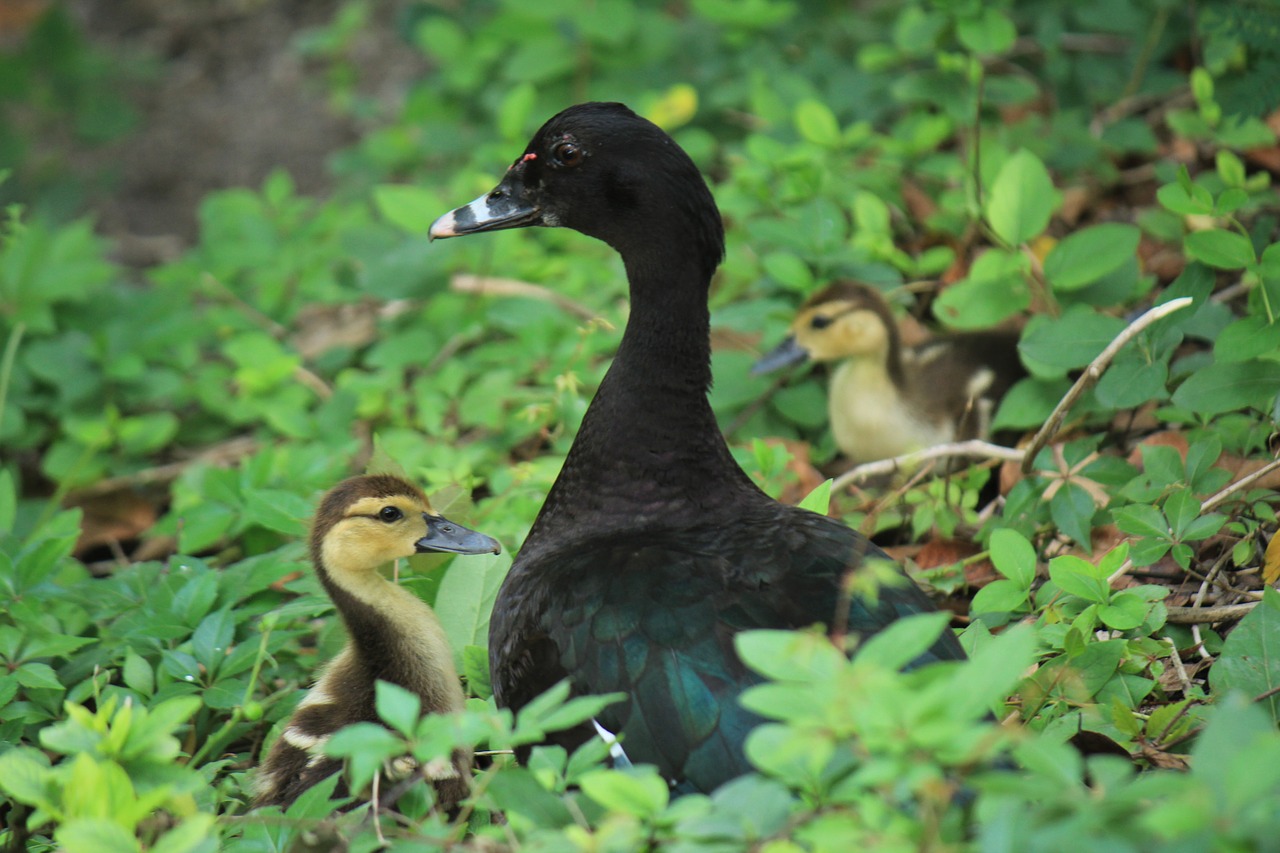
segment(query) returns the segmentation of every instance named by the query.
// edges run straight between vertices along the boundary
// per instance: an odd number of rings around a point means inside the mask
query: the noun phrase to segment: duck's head
[[[776,347],[757,361],[752,372],[758,374],[806,361],[834,361],[852,358],[872,358],[882,362],[892,371],[901,362],[900,345],[896,322],[882,295],[870,286],[848,281],[837,281],[810,297],[800,309],[790,328],[790,334]]]
[[[460,554],[500,553],[500,545],[490,537],[448,520],[435,511],[420,489],[396,476],[380,474],[352,477],[333,488],[322,498],[312,527],[311,544],[313,559],[331,573],[372,571],[394,560],[426,552],[442,552]]]
[[[662,129],[618,103],[586,103],[567,108],[545,123],[492,191],[434,221],[429,233],[431,239],[528,226],[566,227],[605,241],[625,257],[642,248],[670,252],[689,245],[706,266],[707,277],[723,257],[723,226],[713,198],[693,160]]]

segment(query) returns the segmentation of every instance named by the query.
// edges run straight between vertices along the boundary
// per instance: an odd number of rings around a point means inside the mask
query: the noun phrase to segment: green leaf
[[[30,662],[22,665],[15,672],[18,681],[22,686],[33,689],[62,689],[63,687],[54,670],[46,664],[37,662]]]
[[[1151,361],[1140,353],[1121,352],[1099,381],[1095,391],[1098,402],[1104,406],[1114,409],[1135,408],[1145,402],[1167,398],[1168,364],[1164,361]]]
[[[1216,362],[1193,373],[1173,394],[1173,402],[1180,407],[1191,410],[1205,417],[1245,408],[1266,410],[1280,388],[1280,362],[1268,360],[1251,360],[1231,363]]]
[[[1231,690],[1239,690],[1252,699],[1280,686],[1280,593],[1268,587],[1264,592],[1263,600],[1233,629],[1224,642],[1221,654],[1209,672],[1211,686],[1216,695],[1223,695]],[[1274,725],[1280,724],[1280,695],[1272,695],[1262,703]]]
[[[1124,321],[1101,313],[1091,306],[1074,305],[1058,318],[1040,319],[1027,329],[1018,345],[1019,352],[1027,358],[1047,366],[1066,369],[1082,367],[1090,363],[1125,327]]]
[[[1037,561],[1035,550],[1029,541],[1019,532],[1011,528],[999,528],[992,533],[989,543],[990,556],[995,568],[1022,590],[1029,590],[1035,577]]]
[[[0,531],[13,531],[17,500],[16,489],[12,473],[7,469],[0,469]]]
[[[1106,578],[1094,565],[1078,557],[1065,555],[1052,559],[1049,565],[1050,577],[1058,587],[1064,591],[1095,603],[1106,604],[1112,595]]]
[[[653,817],[666,808],[670,793],[668,784],[651,768],[637,768],[634,772],[624,772],[616,770],[599,770],[584,774],[579,780],[579,784],[585,794],[612,812],[619,812],[643,819]]]
[[[393,224],[405,231],[417,234],[423,233],[440,213],[443,207],[435,194],[419,186],[403,185],[381,185],[374,188],[373,197],[375,205],[381,215]]]
[[[1113,596],[1109,602],[1101,605],[1098,610],[1099,618],[1109,627],[1116,630],[1129,630],[1137,627],[1143,623],[1150,607],[1149,603],[1129,592],[1122,592]]]
[[[492,775],[486,792],[500,811],[517,815],[533,823],[535,827],[556,828],[573,824],[573,816],[563,802],[539,783],[534,775],[526,768],[514,767]]]
[[[1087,551],[1091,550],[1092,522],[1097,508],[1091,495],[1081,486],[1069,482],[1060,488],[1050,501],[1050,514],[1052,519],[1062,532],[1071,537]]]
[[[813,287],[813,276],[807,264],[793,253],[784,251],[774,251],[765,255],[762,260],[762,265],[766,273],[776,281],[794,290],[807,291]]]
[[[854,660],[857,665],[872,662],[889,669],[901,669],[925,653],[938,639],[943,631],[948,631],[949,613],[920,613],[898,619],[863,642],[857,650]]]
[[[51,797],[56,787],[56,774],[50,769],[48,759],[41,751],[20,745],[0,755],[0,789],[17,801],[57,814]]]
[[[811,142],[826,147],[834,147],[840,144],[841,140],[840,128],[835,116],[827,105],[818,100],[803,100],[796,107],[794,117],[795,124],[802,137]]]
[[[214,829],[216,815],[207,813],[199,813],[187,817],[176,827],[163,834],[149,849],[149,853],[191,853],[216,836]]]
[[[1256,258],[1252,244],[1248,238],[1239,233],[1217,229],[1211,229],[1190,233],[1185,240],[1185,245],[1188,256],[1216,268],[1227,269],[1239,269],[1254,265]]]
[[[816,487],[798,504],[799,508],[808,510],[825,516],[829,509],[831,489],[833,480],[827,479]]]
[[[487,648],[478,645],[468,644],[463,647],[461,672],[471,693],[483,700],[492,697],[492,690],[489,658]]]
[[[1028,589],[1013,580],[1000,579],[991,582],[979,589],[972,599],[970,609],[973,614],[996,613],[1013,613],[1025,608],[1028,598]]]
[[[121,825],[110,819],[93,817],[74,819],[58,827],[54,834],[60,850],[70,853],[139,853],[141,847],[137,839]]]
[[[346,759],[350,770],[353,790],[361,790],[370,783],[385,761],[405,752],[405,744],[393,733],[384,727],[373,723],[362,722],[347,726],[332,735],[323,745],[324,753],[332,757]]]
[[[300,821],[318,820],[333,814],[336,805],[330,800],[339,782],[343,781],[343,774],[335,773],[321,780],[303,792],[294,803],[289,806],[285,813],[287,819]]]
[[[144,658],[131,651],[126,656],[122,668],[122,676],[125,684],[145,697],[149,697],[155,690],[154,674],[150,664]]]
[[[1169,184],[1161,186],[1157,192],[1157,200],[1166,208],[1172,212],[1186,216],[1202,216],[1211,215],[1214,211],[1214,202],[1212,194],[1204,187],[1192,184],[1188,181],[1187,187],[1180,184]]]
[[[1043,231],[1058,203],[1057,195],[1050,175],[1038,157],[1026,149],[1020,149],[1003,164],[988,194],[986,202],[986,217],[993,230],[1007,245],[1014,246],[1023,244]]]
[[[203,667],[211,673],[216,673],[218,666],[226,656],[227,650],[233,639],[236,625],[235,616],[231,608],[224,608],[208,615],[200,622],[193,634],[191,647],[192,653]]]
[[[766,775],[778,778],[794,787],[806,786],[816,780],[834,752],[834,745],[829,736],[801,728],[771,723],[757,725],[749,734],[744,745],[747,758]]]
[[[952,328],[963,329],[988,328],[1026,309],[1030,304],[1030,292],[1026,280],[1027,260],[1020,255],[997,249],[991,249],[982,254],[972,265],[968,277],[944,289],[934,304],[934,311],[940,322]]]
[[[253,522],[266,528],[293,537],[301,538],[307,534],[309,520],[314,510],[310,501],[293,492],[273,489],[253,489],[247,494],[245,507]]]
[[[956,33],[959,40],[966,48],[976,54],[987,56],[992,56],[1004,53],[1011,47],[1017,35],[1015,26],[1006,14],[996,8],[985,6],[975,15],[960,18],[956,25]]]
[[[450,563],[437,592],[435,603],[436,613],[454,651],[456,668],[463,669],[459,651],[469,645],[487,645],[490,614],[499,589],[511,565],[510,555],[472,555],[464,559],[456,559]]]
[[[1214,357],[1216,362],[1242,362],[1273,353],[1280,348],[1280,322],[1269,322],[1265,317],[1258,315],[1249,315],[1239,319],[1222,330],[1214,344]]]
[[[1134,535],[1157,538],[1168,538],[1170,534],[1169,525],[1164,515],[1158,508],[1147,505],[1135,504],[1115,510],[1113,514],[1119,529],[1124,532]]]
[[[379,717],[392,728],[407,737],[412,736],[421,713],[421,700],[419,696],[399,685],[379,679],[375,682],[376,709]]]
[[[734,636],[734,644],[739,656],[747,666],[775,681],[829,681],[845,666],[846,658],[824,634],[811,631],[752,630],[741,632]]]
[[[1135,255],[1141,235],[1140,229],[1133,225],[1118,223],[1107,223],[1086,228],[1068,235],[1050,251],[1044,262],[1044,274],[1056,290],[1069,291],[1078,289],[1094,282],[1120,267]]]
[[[533,110],[536,104],[537,89],[530,81],[523,81],[510,87],[503,98],[498,109],[497,122],[498,129],[503,138],[511,142],[522,142],[528,137]],[[396,222],[395,218],[388,215],[375,191],[375,198],[384,215]],[[380,187],[376,189],[387,189]]]

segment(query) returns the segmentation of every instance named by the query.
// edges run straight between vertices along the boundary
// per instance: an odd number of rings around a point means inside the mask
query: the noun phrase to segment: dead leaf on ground
[[[1280,579],[1280,531],[1273,533],[1265,552],[1262,570],[1262,578],[1265,584],[1273,587]]]
[[[81,532],[74,550],[75,556],[80,556],[97,547],[116,545],[138,538],[155,524],[159,514],[154,502],[133,489],[124,489],[116,492],[84,498],[69,505],[80,507],[84,514],[81,526]]]

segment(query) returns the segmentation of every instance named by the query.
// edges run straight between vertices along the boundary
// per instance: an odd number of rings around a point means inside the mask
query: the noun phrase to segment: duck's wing
[[[604,710],[596,722],[619,736],[630,761],[655,764],[667,779],[704,792],[750,770],[742,749],[748,731],[761,720],[738,704],[738,694],[762,678],[742,665],[733,646],[738,631],[760,628],[799,629],[817,624],[833,627],[844,574],[870,557],[888,557],[848,528],[822,516],[790,510],[788,524],[739,524],[659,536],[636,534],[612,537],[606,542],[557,558],[555,574],[564,584],[550,588],[537,619],[537,636],[495,666],[495,685],[535,673],[534,662],[541,667],[542,689],[567,674],[577,694],[623,691],[628,697]],[[934,609],[922,592],[908,580],[904,585],[883,588],[875,606],[860,598],[848,602],[844,628],[850,634],[871,635],[901,617]],[[964,657],[956,638],[947,632],[919,662]],[[593,735],[594,727],[584,726],[563,744],[570,747]],[[517,706],[532,696],[508,696]],[[751,534],[769,530],[768,541]]]

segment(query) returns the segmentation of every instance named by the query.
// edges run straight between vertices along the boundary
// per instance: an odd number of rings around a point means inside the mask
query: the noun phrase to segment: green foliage
[[[56,6],[22,49],[1,58],[0,109],[25,121],[0,124],[0,160],[14,165],[0,245],[0,845],[31,850],[277,851],[337,835],[366,850],[375,844],[367,787],[383,766],[411,767],[379,821],[393,849],[505,845],[533,849],[1266,849],[1276,836],[1279,603],[1270,589],[1242,620],[1188,630],[1172,617],[1195,597],[1252,590],[1276,522],[1275,493],[1264,481],[1219,497],[1236,470],[1265,462],[1280,389],[1280,239],[1270,173],[1244,152],[1277,144],[1262,120],[1276,58],[1272,3],[1205,3],[1194,20],[1168,2],[879,4],[850,15],[845,4],[702,0],[689,4],[504,2],[406,6],[396,30],[431,68],[394,108],[363,93],[358,46],[374,5],[351,1],[293,47],[314,61],[333,102],[367,131],[333,161],[338,187],[326,201],[300,195],[287,174],[204,198],[196,246],[131,278],[86,221],[67,215],[57,176],[35,154],[45,120],[67,121],[94,139],[121,133],[131,119],[101,75],[104,61]],[[675,796],[651,767],[606,768],[606,744],[536,748],[522,767],[508,753],[593,718],[613,697],[572,697],[564,684],[516,715],[493,707],[485,645],[492,600],[568,449],[627,318],[623,272],[607,247],[558,230],[427,245],[424,229],[435,216],[487,189],[544,117],[584,98],[622,99],[670,130],[710,176],[727,225],[728,256],[712,292],[714,407],[739,462],[772,495],[807,492],[796,446],[823,462],[834,453],[821,385],[808,376],[781,383],[750,375],[750,342],[780,339],[798,302],[836,276],[876,283],[900,306],[954,330],[1018,322],[1027,377],[1003,400],[996,426],[1038,429],[1081,371],[1144,309],[1184,296],[1193,302],[1138,334],[1070,411],[1067,427],[990,506],[991,467],[980,465],[854,497],[827,481],[802,502],[895,543],[978,543],[924,577],[969,610],[968,661],[897,672],[947,627],[938,615],[907,620],[868,642],[852,662],[813,632],[751,632],[737,638],[741,657],[766,678],[744,700],[765,719],[746,746],[758,771],[710,795]],[[447,510],[503,541],[503,556],[414,559],[403,581],[436,608],[471,697],[461,716],[420,718],[411,695],[379,685],[380,725],[347,728],[326,749],[347,759],[353,797],[334,801],[335,776],[286,810],[248,813],[254,764],[342,637],[301,546],[316,495],[369,460],[477,500]],[[160,518],[144,525],[163,562],[96,547],[94,492],[138,495]],[[457,748],[490,752],[461,815],[440,814],[421,775]],[[1081,758],[1063,742],[1080,731],[1108,736],[1137,759]],[[861,592],[884,579],[873,570],[849,581]],[[995,575],[966,574],[989,556]],[[1149,435],[1176,430],[1181,447]]]

